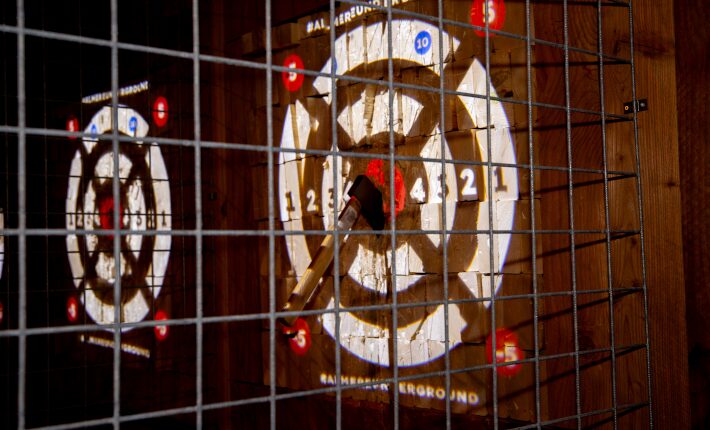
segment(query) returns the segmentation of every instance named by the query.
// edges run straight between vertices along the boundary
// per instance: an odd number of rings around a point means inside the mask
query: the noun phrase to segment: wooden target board
[[[307,309],[325,311],[302,319],[295,339],[277,338],[277,385],[297,390],[336,386],[336,344],[340,348],[343,397],[388,403],[397,389],[400,405],[443,410],[447,396],[456,413],[492,414],[492,369],[480,368],[495,358],[500,364],[534,355],[531,299],[496,301],[497,351],[491,349],[491,297],[532,293],[531,245],[529,239],[509,232],[530,228],[529,173],[512,166],[527,162],[527,107],[493,100],[487,111],[485,95],[526,99],[525,44],[497,37],[491,39],[490,73],[485,66],[485,40],[475,30],[446,25],[441,33],[435,23],[394,15],[390,27],[384,13],[364,7],[343,7],[336,12],[334,56],[330,55],[329,14],[310,15],[274,29],[274,64],[288,68],[274,78],[274,141],[282,150],[274,160],[276,225],[288,233],[277,238],[276,288],[277,308],[281,307],[316,252],[324,235],[304,235],[299,231],[328,231],[347,200],[347,191],[355,178],[378,163],[388,165],[391,124],[397,157],[395,191],[404,204],[396,219],[396,229],[411,232],[397,235],[394,253],[390,235],[367,234],[368,224],[361,219],[340,249],[338,275],[340,302],[335,304],[334,267],[329,268]],[[499,416],[525,420],[535,418],[534,369],[529,363],[498,367]],[[511,5],[501,10],[507,32],[525,32],[524,7]],[[447,2],[445,10],[459,21],[473,19],[477,2]],[[260,250],[262,304],[268,310],[268,246]],[[473,369],[452,374],[448,393],[443,376],[416,377],[445,370],[447,318],[451,370]],[[242,36],[242,54],[259,57],[261,34]],[[402,2],[398,7],[436,16],[436,2]],[[391,95],[386,84],[362,83],[355,78],[387,81],[390,55],[394,82],[425,88],[396,87]],[[255,202],[253,217],[266,228],[267,201]],[[253,165],[253,180],[266,183],[266,165]],[[392,377],[395,363],[403,380],[397,387],[382,381]],[[355,79],[336,79],[337,96],[333,97],[330,72]],[[394,295],[399,306],[396,333],[391,306]],[[450,300],[465,300],[444,308],[445,278]],[[264,326],[264,355],[269,355],[268,326]],[[320,72],[320,77],[298,73],[303,69]],[[440,100],[441,75],[447,94]],[[269,367],[264,361],[265,382],[269,382]],[[332,145],[332,128],[336,129],[337,145]],[[334,151],[333,155],[298,150]],[[392,31],[392,48],[388,49],[388,31]],[[494,167],[488,172],[489,149]],[[385,308],[361,310],[374,304]],[[388,189],[389,171],[383,176]],[[330,121],[334,104],[335,122]],[[336,327],[335,307],[340,325]]]

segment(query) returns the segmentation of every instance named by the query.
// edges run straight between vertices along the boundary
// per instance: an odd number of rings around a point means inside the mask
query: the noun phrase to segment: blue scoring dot
[[[414,43],[414,49],[419,55],[423,55],[427,53],[431,48],[432,41],[431,36],[429,32],[424,30],[419,32],[416,37]]]
[[[90,133],[95,135],[99,133],[98,132],[96,124],[92,124],[90,129]]]
[[[135,132],[137,128],[137,121],[136,117],[131,117],[129,120],[129,129],[131,133],[135,133]]]

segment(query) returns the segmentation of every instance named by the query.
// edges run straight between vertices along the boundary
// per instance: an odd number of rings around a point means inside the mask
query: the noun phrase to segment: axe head
[[[361,213],[373,230],[382,230],[385,225],[385,215],[383,209],[383,205],[382,194],[367,176],[363,175],[358,175],[353,184],[348,191],[348,195],[355,198],[360,202],[361,208]]]

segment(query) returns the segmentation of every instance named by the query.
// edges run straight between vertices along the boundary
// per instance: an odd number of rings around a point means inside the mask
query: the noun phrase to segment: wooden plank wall
[[[654,412],[657,426],[663,428],[687,424],[687,371],[685,365],[685,327],[682,256],[680,236],[679,189],[675,107],[673,34],[668,29],[668,17],[672,12],[672,2],[637,1],[635,5],[637,91],[640,98],[648,98],[652,109],[639,115],[639,141],[641,148],[641,179],[643,183],[650,329],[652,350]],[[640,237],[613,236],[610,259],[612,270],[607,274],[605,237],[597,235],[581,235],[576,238],[577,290],[593,291],[606,288],[610,278],[614,290],[615,344],[631,346],[645,341],[643,322],[643,296],[637,292],[628,293],[623,290],[641,286]],[[543,228],[569,228],[569,209],[574,207],[575,229],[604,229],[604,192],[597,175],[574,174],[574,203],[570,205],[566,174],[547,172],[542,174],[542,206]],[[577,340],[580,349],[609,348],[609,303],[603,294],[583,294],[578,301]],[[611,406],[610,359],[607,353],[580,357],[581,413]],[[600,105],[598,58],[572,53],[570,57],[570,106],[598,111]],[[616,351],[616,403],[623,405],[646,398],[645,352],[633,349]],[[571,117],[572,166],[598,169],[603,167],[601,128],[585,115],[573,113]],[[538,45],[535,50],[539,101],[565,105],[563,51]],[[572,415],[576,409],[574,359],[547,362],[550,381],[550,419]],[[541,148],[540,164],[567,166],[565,111],[538,112]],[[609,183],[610,228],[617,230],[639,229],[635,181],[623,176]],[[553,291],[571,290],[570,239],[565,235],[543,237],[545,268],[558,267],[556,271],[546,270],[545,287]],[[634,172],[633,129],[629,122],[607,123],[606,136],[608,169]],[[576,47],[598,50],[595,2],[577,2],[569,6],[569,42]],[[628,10],[615,6],[604,6],[603,45],[606,54],[629,58]],[[568,335],[574,328],[571,299],[549,300],[547,311],[563,315],[549,319],[546,329],[561,334],[547,339],[546,353],[574,351],[574,338]],[[608,113],[623,114],[622,103],[631,99],[629,66],[611,63],[605,64],[605,107]],[[541,39],[563,42],[561,4],[535,6],[536,34]],[[619,425],[625,428],[645,428],[648,424],[647,410],[619,413]],[[600,416],[583,419],[584,426],[607,421],[614,417]]]
[[[669,29],[673,24],[673,1],[640,0],[635,3],[636,58],[637,64],[637,90],[639,97],[647,97],[650,106],[657,106],[639,117],[639,132],[646,225],[650,328],[652,349],[654,411],[658,428],[689,428],[689,408],[683,258],[681,235],[677,118],[677,104],[675,95],[675,50],[674,33]]]
[[[710,152],[705,126],[710,120],[710,110],[706,104],[710,94],[710,30],[706,24],[710,18],[710,5],[704,0],[675,0],[676,69],[679,143],[683,221],[683,238],[687,317],[692,428],[710,428],[710,334],[707,330],[710,325],[710,317],[707,312],[710,302],[710,290],[706,287],[710,281],[710,249],[707,245],[710,229],[707,220],[710,215],[710,189],[708,185],[706,169],[710,162]]]
[[[667,16],[672,13],[670,0],[659,2],[639,0],[635,3],[637,85],[639,97],[648,97],[651,109],[638,116],[646,223],[646,241],[652,350],[654,410],[657,428],[687,425],[687,385],[682,258],[678,207],[680,203],[675,115],[675,75],[672,31],[659,34],[658,28],[668,28]],[[616,345],[634,346],[645,342],[641,282],[640,242],[637,235],[614,235],[611,242],[611,279],[607,267],[606,236],[597,233],[576,236],[577,288],[588,293],[578,296],[577,342],[581,350],[602,349],[610,347],[610,307],[617,325],[613,331]],[[603,182],[600,175],[576,173],[572,178],[575,184],[573,204],[568,203],[567,172],[547,172],[538,176],[542,212],[540,228],[561,229],[569,228],[569,206],[575,208],[575,229],[605,229]],[[263,392],[251,385],[262,383],[262,352],[259,335],[248,335],[245,341],[254,353],[247,358],[238,342],[217,346],[218,361],[231,364],[232,373],[215,399],[232,399]],[[542,406],[544,419],[560,418],[576,414],[574,360],[570,357],[547,362],[543,387],[549,397]],[[610,353],[602,352],[580,356],[581,413],[612,406]],[[541,319],[545,332],[560,335],[545,337],[544,355],[574,351],[573,304],[570,295],[541,300]],[[537,164],[567,167],[566,122],[564,110],[536,109],[536,143],[540,152]],[[231,184],[249,183],[233,166],[248,166],[242,154],[211,151],[205,165],[231,173],[213,185],[216,201],[206,203],[206,209],[216,214],[237,210],[255,199],[246,189],[228,197],[218,194]],[[632,347],[616,350],[617,404],[630,404],[646,398],[645,350]],[[562,50],[537,44],[534,52],[537,101],[565,105]],[[593,110],[600,110],[598,58],[574,53],[570,57],[570,105]],[[574,167],[601,169],[603,165],[601,127],[591,115],[572,114],[572,155]],[[572,290],[568,235],[547,235],[541,238],[546,271],[543,292],[557,293]],[[610,226],[617,231],[639,229],[635,178],[614,174],[609,186]],[[633,128],[629,121],[607,123],[606,136],[608,169],[618,171],[634,171]],[[604,51],[620,57],[630,56],[627,8],[604,7]],[[570,7],[570,44],[597,51],[596,7],[576,1]],[[630,70],[627,64],[605,64],[605,109],[621,115],[623,102],[631,99]],[[216,313],[256,311],[260,298],[258,279],[218,273],[214,281],[222,285],[240,285],[239,296],[231,295],[227,306]],[[535,32],[538,38],[562,42],[562,9],[559,3],[534,5]],[[222,255],[214,268],[245,261],[258,264],[244,243],[221,239],[215,242],[214,255]],[[332,423],[333,406],[328,400],[287,402],[278,411],[318,410],[306,420],[315,426]],[[618,415],[620,428],[645,428],[648,424],[647,409],[628,409]],[[226,104],[217,93],[210,103],[213,115],[237,115],[239,103]],[[244,132],[232,130],[225,121],[227,133],[208,136],[213,140],[244,141]],[[244,90],[214,67],[210,79],[224,80],[227,93]],[[239,28],[225,24],[224,32],[228,45],[214,48],[230,51],[229,43],[239,40]],[[238,415],[255,423],[265,423],[268,407]],[[609,425],[610,413],[583,419],[583,425]],[[236,332],[223,327],[216,337],[258,332],[259,323]],[[234,228],[246,225],[249,214],[222,223],[218,228]],[[382,423],[389,414],[370,405],[373,416]],[[263,11],[258,7],[250,9],[255,22],[263,22]],[[612,307],[606,293],[610,280],[615,291]],[[224,5],[225,21],[239,12]],[[563,427],[575,427],[575,420],[558,423]]]

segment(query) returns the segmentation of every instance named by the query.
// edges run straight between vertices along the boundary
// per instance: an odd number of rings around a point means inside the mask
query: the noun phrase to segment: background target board
[[[124,136],[147,137],[149,125],[139,113],[127,107],[119,107],[117,113],[118,123],[113,125],[113,111],[111,107],[102,107],[92,118],[84,131],[92,136],[84,138],[71,163],[66,203],[66,225],[69,230],[81,229],[110,231],[114,229],[114,205],[119,204],[119,228],[135,230],[136,234],[121,236],[121,255],[117,260],[113,253],[114,235],[68,235],[66,240],[69,262],[80,299],[88,316],[97,324],[108,324],[114,321],[113,287],[120,272],[122,294],[120,314],[122,322],[135,322],[143,320],[154,306],[153,301],[159,297],[170,255],[171,235],[142,235],[146,230],[167,231],[171,229],[171,199],[166,166],[158,144],[147,143],[133,145],[119,152],[117,161],[113,154],[111,140],[98,139],[99,135],[109,134],[116,129]],[[120,202],[113,200],[113,167],[118,162]]]
[[[445,350],[445,310],[443,305],[416,306],[424,301],[444,301],[444,275],[449,289],[449,298],[468,302],[449,306],[449,346],[452,362],[461,367],[481,365],[491,361],[485,343],[490,334],[490,295],[514,291],[531,280],[514,262],[519,261],[520,243],[510,234],[496,234],[491,242],[488,230],[508,231],[521,225],[517,207],[529,212],[529,201],[520,202],[518,171],[508,166],[516,163],[514,108],[493,100],[487,113],[485,96],[488,79],[501,84],[500,74],[489,77],[474,49],[480,38],[474,32],[450,31],[440,35],[437,27],[418,20],[394,19],[392,23],[394,80],[438,90],[442,72],[448,89],[473,95],[445,97],[444,124],[437,92],[397,87],[392,97],[395,154],[406,159],[395,162],[404,190],[404,208],[396,218],[397,230],[430,232],[398,235],[393,259],[389,235],[362,234],[369,228],[363,219],[355,227],[359,234],[350,235],[340,254],[340,328],[336,339],[332,266],[325,276],[310,309],[328,311],[322,315],[305,318],[312,332],[310,352],[294,354],[285,341],[277,353],[279,361],[277,379],[281,385],[298,389],[335,385],[334,351],[336,342],[341,346],[344,383],[360,384],[391,376],[393,363],[399,367],[399,374],[414,375],[443,369]],[[281,305],[319,247],[322,236],[297,234],[302,231],[331,229],[336,215],[344,205],[346,192],[357,175],[365,173],[374,158],[381,157],[388,166],[390,110],[387,86],[337,80],[337,97],[332,98],[330,77],[298,74],[298,68],[372,79],[387,79],[387,22],[379,15],[341,27],[335,40],[335,61],[331,63],[327,34],[299,40],[299,45],[274,55],[274,61],[294,70],[284,72],[277,90],[283,120],[274,134],[283,150],[277,158],[277,192],[278,212],[283,229],[292,233],[280,244],[277,292]],[[400,387],[402,405],[442,408],[448,394],[455,410],[485,414],[490,380],[486,372],[472,372],[465,377],[455,376],[451,394],[443,393],[444,378],[428,378]],[[529,316],[530,310],[511,301],[505,313],[499,303],[496,326],[509,325],[522,334],[509,336],[508,350],[499,343],[497,357],[523,357],[531,335],[515,324]],[[367,389],[349,390],[345,396],[389,402],[391,392],[376,385]],[[398,330],[392,334],[393,318],[389,310],[349,311],[351,307],[392,304],[393,293],[404,307],[397,315]],[[519,366],[506,373],[506,383],[512,386],[529,383],[530,371]],[[303,150],[336,150],[337,156],[305,154]],[[505,165],[487,169],[489,136],[492,162]],[[331,147],[333,127],[339,140],[336,147]],[[443,228],[456,233],[443,235],[432,232]],[[529,408],[510,415],[523,417],[530,413]],[[331,124],[331,105],[336,109],[336,122]],[[489,86],[489,95],[497,97],[496,85]],[[447,255],[447,275],[442,261],[445,250]]]

